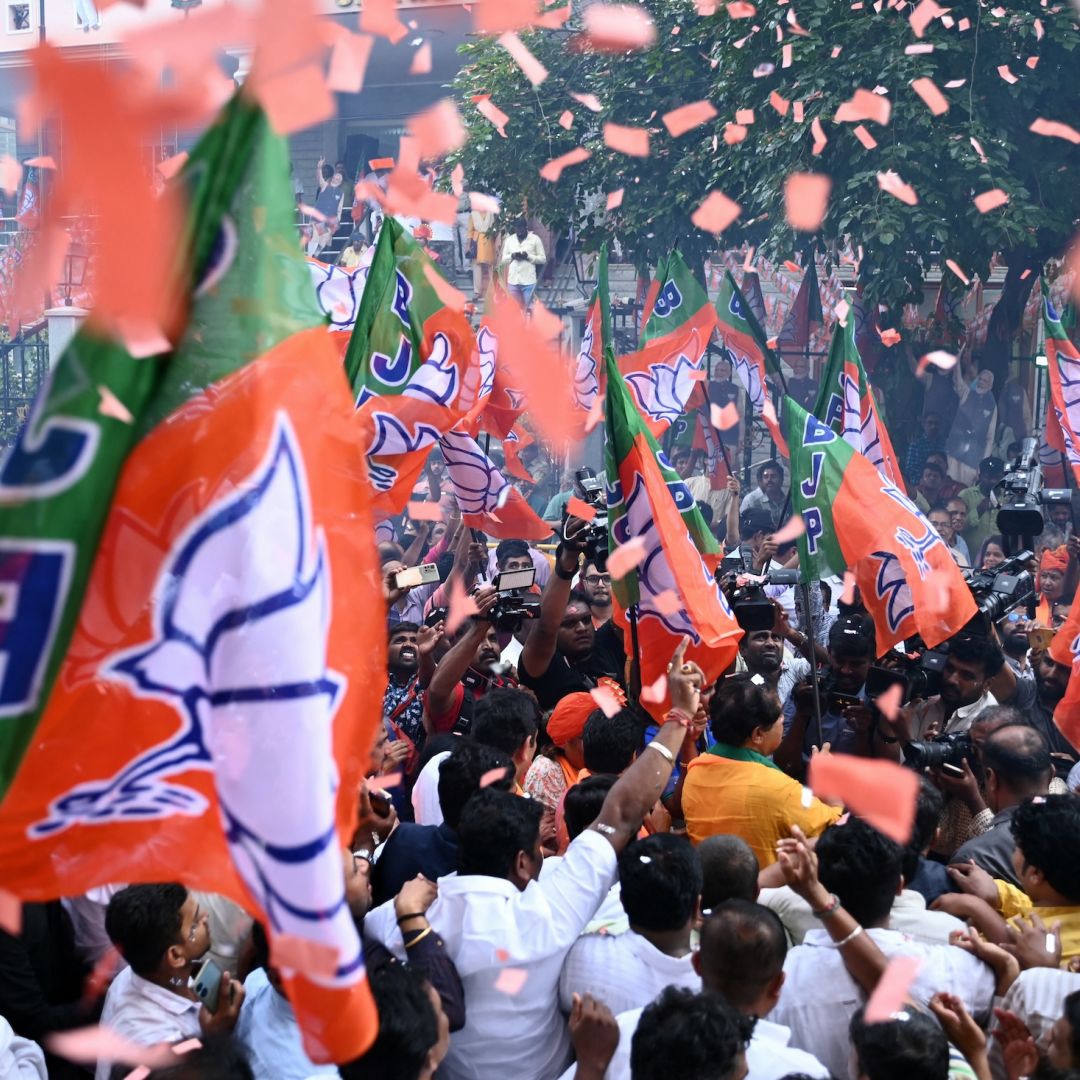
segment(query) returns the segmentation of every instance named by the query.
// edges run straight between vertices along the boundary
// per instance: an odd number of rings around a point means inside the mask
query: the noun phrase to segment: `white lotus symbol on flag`
[[[591,409],[599,390],[598,365],[593,350],[595,338],[593,321],[590,319],[586,324],[580,345],[574,377],[574,396],[577,407],[587,412]]]
[[[682,415],[694,385],[690,372],[700,370],[700,363],[694,363],[686,354],[680,354],[674,364],[650,364],[647,372],[630,372],[625,376],[625,380],[640,408],[651,420],[672,422]]]
[[[158,580],[153,597],[153,640],[105,661],[103,674],[128,686],[134,695],[172,705],[180,724],[174,736],[142,752],[110,778],[84,782],[50,804],[49,817],[30,828],[31,839],[73,826],[203,815],[208,806],[204,795],[178,778],[195,770],[212,774],[224,832],[234,864],[275,931],[317,940],[340,950],[335,984],[354,982],[362,966],[360,950],[345,901],[335,823],[336,778],[332,741],[333,716],[343,695],[345,679],[326,668],[331,597],[330,572],[323,535],[313,525],[302,455],[287,418],[279,413],[267,454],[250,476],[195,519],[176,542]]]
[[[493,512],[503,506],[510,493],[510,486],[500,472],[472,438],[464,433],[452,431],[443,436],[440,442],[446,464],[447,472],[463,514],[480,514]]]

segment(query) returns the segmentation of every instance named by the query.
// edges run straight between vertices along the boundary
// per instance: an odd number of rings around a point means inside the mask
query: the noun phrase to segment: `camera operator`
[[[594,629],[589,599],[585,593],[570,588],[579,569],[589,523],[571,515],[566,518],[564,537],[557,549],[553,574],[543,592],[539,617],[534,623],[522,651],[518,668],[521,683],[535,692],[542,709],[552,709],[566,694],[594,688],[601,677],[608,676],[623,684],[624,652],[618,635],[610,620],[598,631]]]
[[[1016,691],[1008,702],[1023,713],[1047,742],[1057,775],[1064,779],[1080,757],[1080,752],[1065,737],[1053,720],[1054,710],[1065,694],[1070,676],[1069,666],[1056,663],[1047,650],[1033,650],[1030,667],[1016,679]]]
[[[471,724],[475,702],[492,688],[498,686],[515,686],[515,681],[493,674],[492,667],[500,662],[500,650],[495,628],[486,616],[497,603],[499,594],[493,586],[483,586],[473,594],[479,612],[458,630],[453,643],[436,667],[424,697],[425,707],[433,732],[440,734],[453,731],[464,735]]]
[[[865,687],[867,675],[876,653],[874,624],[868,615],[852,614],[838,618],[829,631],[828,648],[829,666],[820,683],[821,738],[833,751],[866,757],[900,760],[900,743],[891,723],[869,702]],[[805,681],[792,692],[794,711],[782,742],[774,756],[775,763],[792,776],[801,777],[810,758],[817,730],[814,715],[812,683]]]
[[[961,491],[959,495],[968,508],[967,523],[961,529],[970,551],[977,551],[989,536],[999,531],[996,524],[996,516],[998,504],[994,489],[1005,476],[1005,463],[1001,458],[992,456],[981,460],[976,484]]]
[[[745,632],[739,644],[739,662],[735,670],[761,676],[769,689],[776,693],[785,709],[793,689],[810,674],[810,664],[805,655],[809,644],[806,635],[792,628],[787,613],[778,602],[774,601],[776,608],[776,619],[772,628],[765,630],[752,630]],[[819,663],[829,663],[829,653],[819,645],[816,646]],[[788,641],[802,655],[786,658],[784,645]]]
[[[940,693],[914,706],[910,711],[910,738],[905,735],[905,742],[912,740],[923,741],[943,734],[967,731],[976,717],[986,709],[999,703],[992,690],[991,683],[995,680],[1005,702],[1015,694],[1015,676],[1005,662],[1001,648],[990,637],[962,633],[950,639]]]
[[[740,552],[746,572],[756,574],[762,574],[767,570],[778,546],[772,538],[775,528],[772,517],[768,511],[762,509],[754,508],[743,512],[740,517],[739,532],[742,542]]]

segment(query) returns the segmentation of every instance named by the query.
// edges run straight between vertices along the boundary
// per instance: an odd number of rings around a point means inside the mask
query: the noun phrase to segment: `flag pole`
[[[803,582],[799,585],[806,621],[806,636],[810,654],[809,658],[813,693],[814,716],[816,732],[816,740],[815,745],[820,749],[823,744],[823,731],[820,694],[820,688],[816,657],[816,644],[810,599],[810,587],[808,583]]]
[[[627,609],[627,614],[630,628],[632,653],[628,687],[630,699],[635,705],[639,702],[641,689],[641,660],[638,630],[638,606],[634,604]]]

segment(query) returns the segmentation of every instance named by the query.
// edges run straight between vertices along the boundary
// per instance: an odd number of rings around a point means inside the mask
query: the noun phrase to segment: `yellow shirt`
[[[808,837],[816,836],[843,813],[813,797],[809,807],[803,807],[803,786],[777,768],[755,761],[732,760],[707,752],[689,764],[682,794],[682,805],[689,835],[695,845],[711,835],[728,834],[739,836],[750,846],[762,867],[776,862],[776,844],[779,839],[791,837],[791,825],[798,825]]]
[[[1035,912],[1048,927],[1060,921],[1060,934],[1062,947],[1062,966],[1066,965],[1073,957],[1080,955],[1080,906],[1053,907],[1045,906],[1035,906],[1028,895],[1008,882],[996,878],[995,883],[998,889],[1000,910],[1003,917],[1008,920],[1020,915],[1028,915]]]

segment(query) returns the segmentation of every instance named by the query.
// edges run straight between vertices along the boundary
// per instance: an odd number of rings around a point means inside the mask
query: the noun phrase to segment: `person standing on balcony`
[[[521,217],[514,222],[514,232],[505,237],[499,266],[506,267],[506,278],[507,290],[521,305],[526,312],[530,310],[537,280],[537,267],[546,263],[546,255],[539,237],[529,230],[525,217]]]

